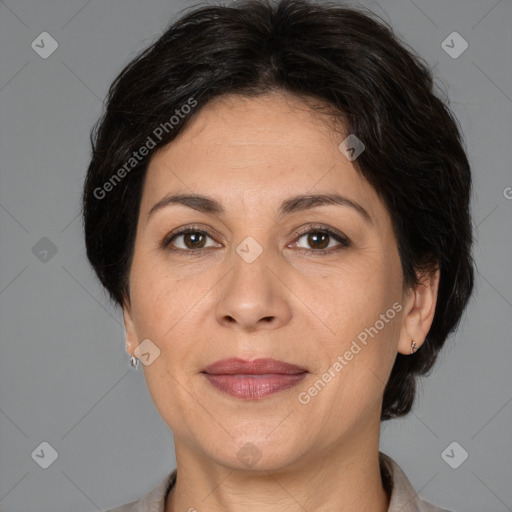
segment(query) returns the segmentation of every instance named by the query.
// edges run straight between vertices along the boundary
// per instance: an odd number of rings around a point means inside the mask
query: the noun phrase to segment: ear
[[[440,275],[440,271],[438,267],[436,270],[423,275],[419,276],[420,283],[414,288],[407,291],[406,295],[402,320],[402,324],[398,346],[398,352],[405,355],[410,355],[412,341],[416,342],[416,350],[422,345],[433,322],[437,300]]]
[[[123,304],[123,319],[125,328],[126,336],[126,350],[130,356],[134,356],[134,351],[137,347],[139,343],[138,342],[134,323],[131,309],[131,305],[129,300],[125,300]]]

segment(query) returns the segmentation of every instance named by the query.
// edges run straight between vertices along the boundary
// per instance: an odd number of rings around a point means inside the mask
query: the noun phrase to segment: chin
[[[214,440],[213,443],[219,443],[210,457],[217,462],[234,470],[269,471],[276,471],[296,463],[304,448],[303,443],[297,443],[303,436],[283,432],[281,436],[274,436],[275,432],[268,435],[272,430],[267,428],[265,433],[250,435],[246,432],[242,435],[231,438],[229,444]]]

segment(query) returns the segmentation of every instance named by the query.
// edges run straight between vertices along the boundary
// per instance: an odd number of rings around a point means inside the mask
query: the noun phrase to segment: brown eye
[[[205,235],[201,233],[197,232],[189,233],[182,234],[184,243],[186,247],[190,249],[203,248],[205,240]]]
[[[298,239],[290,246],[297,246],[297,248],[310,254],[321,255],[330,253],[350,246],[350,242],[345,236],[326,228],[310,228],[309,230],[301,233],[297,233]],[[206,245],[208,237],[213,240],[214,235],[203,229],[199,229],[191,226],[169,235],[161,242],[161,247],[166,250],[172,252],[185,254],[187,253],[199,255],[203,253],[203,249],[210,247],[215,247],[215,244],[208,246]],[[309,247],[302,247],[297,243],[302,238],[306,239],[306,243]],[[338,241],[337,246],[332,244],[333,241]]]
[[[307,235],[307,243],[313,247],[319,249],[324,249],[328,247],[329,243],[330,236],[326,233],[322,232],[312,232]]]
[[[347,238],[328,229],[310,229],[310,230],[299,235],[299,240],[304,237],[309,247],[303,247],[297,246],[300,248],[310,252],[332,252],[325,250],[333,247],[330,243],[333,239],[339,243],[343,247],[348,247],[350,243]]]
[[[162,243],[162,247],[173,252],[192,252],[192,251],[204,249],[207,238],[212,238],[212,235],[205,231],[190,227],[169,235]],[[181,238],[183,240],[177,244],[175,241]],[[175,247],[171,247],[172,243]],[[181,243],[181,248],[179,245]]]

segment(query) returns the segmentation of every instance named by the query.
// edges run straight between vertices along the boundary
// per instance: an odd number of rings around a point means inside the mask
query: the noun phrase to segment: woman
[[[299,0],[250,1],[230,7],[205,6],[186,14],[124,69],[110,89],[106,111],[93,136],[93,153],[84,188],[84,223],[88,258],[114,302],[123,308],[127,345],[133,366],[141,362],[153,402],[174,434],[177,469],[138,501],[116,508],[115,512],[240,511],[441,511],[418,496],[396,462],[379,451],[379,422],[408,414],[415,398],[415,378],[428,372],[449,334],[456,328],[473,289],[472,239],[470,213],[471,174],[458,127],[448,107],[434,93],[429,68],[396,38],[389,27],[362,10]]]

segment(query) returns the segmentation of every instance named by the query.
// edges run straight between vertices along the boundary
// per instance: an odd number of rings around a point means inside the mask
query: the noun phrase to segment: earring
[[[411,346],[411,354],[415,353],[417,349],[417,346],[415,341],[414,340],[410,340],[412,341]]]
[[[132,356],[130,358],[130,364],[133,368],[137,369],[138,367],[139,360],[136,358]]]

